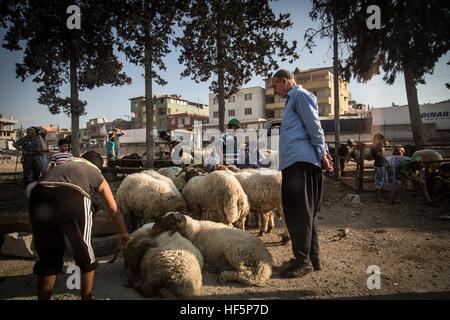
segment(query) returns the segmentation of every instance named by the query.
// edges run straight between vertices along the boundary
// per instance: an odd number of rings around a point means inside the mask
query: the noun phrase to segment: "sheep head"
[[[131,273],[135,280],[137,279],[141,273],[140,266],[142,259],[146,252],[150,247],[157,247],[155,240],[149,237],[132,237],[128,242],[123,249],[123,255],[129,267]]]
[[[155,224],[153,225],[152,232],[153,236],[156,236],[166,231],[171,231],[171,234],[178,232],[183,235],[185,234],[184,230],[186,225],[186,217],[180,212],[168,212],[163,216],[155,219]]]

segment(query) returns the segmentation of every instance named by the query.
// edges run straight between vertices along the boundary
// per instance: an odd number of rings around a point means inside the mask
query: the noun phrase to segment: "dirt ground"
[[[333,299],[337,298],[428,299],[434,298],[450,299],[450,221],[440,218],[450,214],[450,204],[448,199],[442,199],[437,208],[424,206],[421,198],[413,191],[408,191],[401,195],[401,203],[393,206],[383,203],[377,203],[373,194],[366,191],[360,195],[361,204],[349,204],[342,201],[347,195],[355,192],[339,182],[326,178],[323,206],[319,218],[320,241],[323,270],[309,274],[300,279],[283,279],[279,277],[280,267],[284,261],[289,260],[292,256],[290,244],[283,246],[279,242],[283,224],[278,220],[276,229],[270,234],[264,235],[263,239],[273,257],[274,266],[272,278],[262,287],[245,287],[239,284],[220,285],[215,274],[204,271],[202,294],[197,299]],[[36,281],[32,273],[33,260],[0,257],[0,299],[36,299]],[[125,286],[127,275],[121,259],[112,264],[105,263],[109,257],[100,257],[100,265],[96,272],[95,285],[95,296],[99,298],[116,299],[142,299],[137,292]],[[0,186],[0,215],[5,212],[19,212],[27,209],[22,193],[13,190],[11,182],[1,181]],[[67,274],[59,277],[54,299],[78,299],[77,292],[67,289],[66,285]],[[369,290],[367,286],[367,280],[370,275],[365,272],[372,265],[378,266],[381,272],[381,288]],[[348,228],[348,234],[342,238],[337,237],[339,230]],[[257,230],[251,228],[250,232],[256,235]]]

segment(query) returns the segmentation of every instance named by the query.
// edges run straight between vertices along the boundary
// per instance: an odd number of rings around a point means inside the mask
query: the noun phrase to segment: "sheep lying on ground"
[[[164,167],[166,168],[161,168],[157,171],[158,173],[167,177],[171,179],[175,185],[178,190],[181,191],[184,187],[187,182],[187,177],[185,172],[182,172],[182,169],[179,167]]]
[[[207,220],[219,222],[226,224],[234,224],[240,228],[244,229],[245,220],[249,212],[249,206],[248,199],[238,180],[233,176],[223,171],[215,171],[205,176],[197,176],[188,181],[182,192],[188,206],[194,217],[203,220]]]
[[[186,212],[187,210],[186,202],[170,179],[152,170],[148,170],[143,172],[129,175],[123,180],[116,193],[116,199],[118,207],[125,216],[129,226],[130,231],[134,231],[137,228],[135,218],[145,222],[151,222],[157,217],[163,216],[166,212],[176,210]]]
[[[222,283],[233,281],[237,281],[246,285],[253,285],[260,286],[264,284],[266,280],[270,278],[272,271],[272,258],[263,241],[249,233],[223,224],[210,221],[199,221],[178,212],[169,212],[157,221],[154,225],[152,231],[157,234],[167,231],[177,231],[188,239],[199,249],[203,256],[205,263],[205,269],[220,271],[219,280]]]
[[[156,235],[152,231],[152,225],[148,224],[133,233],[131,239],[127,244],[123,250],[123,255],[129,266],[130,270],[130,283],[139,293],[145,297],[149,297],[157,295],[164,298],[180,298],[187,299],[199,294],[202,284],[202,275],[201,270],[203,266],[203,257],[197,248],[187,239],[182,236],[177,232],[167,231]]]

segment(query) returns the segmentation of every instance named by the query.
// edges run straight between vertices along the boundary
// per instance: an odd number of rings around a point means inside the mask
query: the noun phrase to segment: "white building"
[[[383,108],[375,108],[371,110],[372,118],[372,133],[380,132],[385,135],[388,140],[395,141],[412,141],[412,135],[411,124],[408,106],[402,106]],[[439,141],[446,141],[449,139],[450,127],[450,100],[431,104],[424,104],[419,106],[424,132],[428,140]]]
[[[225,100],[225,126],[231,118],[237,118],[242,124],[250,126],[250,124],[256,124],[260,122],[264,122],[265,112],[265,92],[264,88],[258,86],[254,87],[244,88],[240,90],[235,94],[226,99]],[[219,121],[218,102],[218,98],[213,93],[209,93],[209,126],[218,126]]]

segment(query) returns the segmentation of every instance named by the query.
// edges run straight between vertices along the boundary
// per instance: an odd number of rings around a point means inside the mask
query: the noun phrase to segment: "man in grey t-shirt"
[[[29,213],[33,231],[34,244],[39,257],[33,269],[34,273],[38,275],[38,299],[50,299],[56,280],[57,273],[62,272],[65,247],[64,235],[68,238],[74,254],[75,262],[82,272],[81,283],[81,299],[92,299],[94,271],[98,265],[91,244],[91,230],[93,222],[93,215],[91,209],[91,197],[93,193],[98,193],[101,197],[118,228],[120,242],[124,245],[130,239],[122,216],[119,212],[109,185],[102,175],[100,169],[103,163],[103,159],[98,153],[91,151],[86,153],[80,158],[73,158],[52,169],[42,178],[31,192],[29,206]]]

